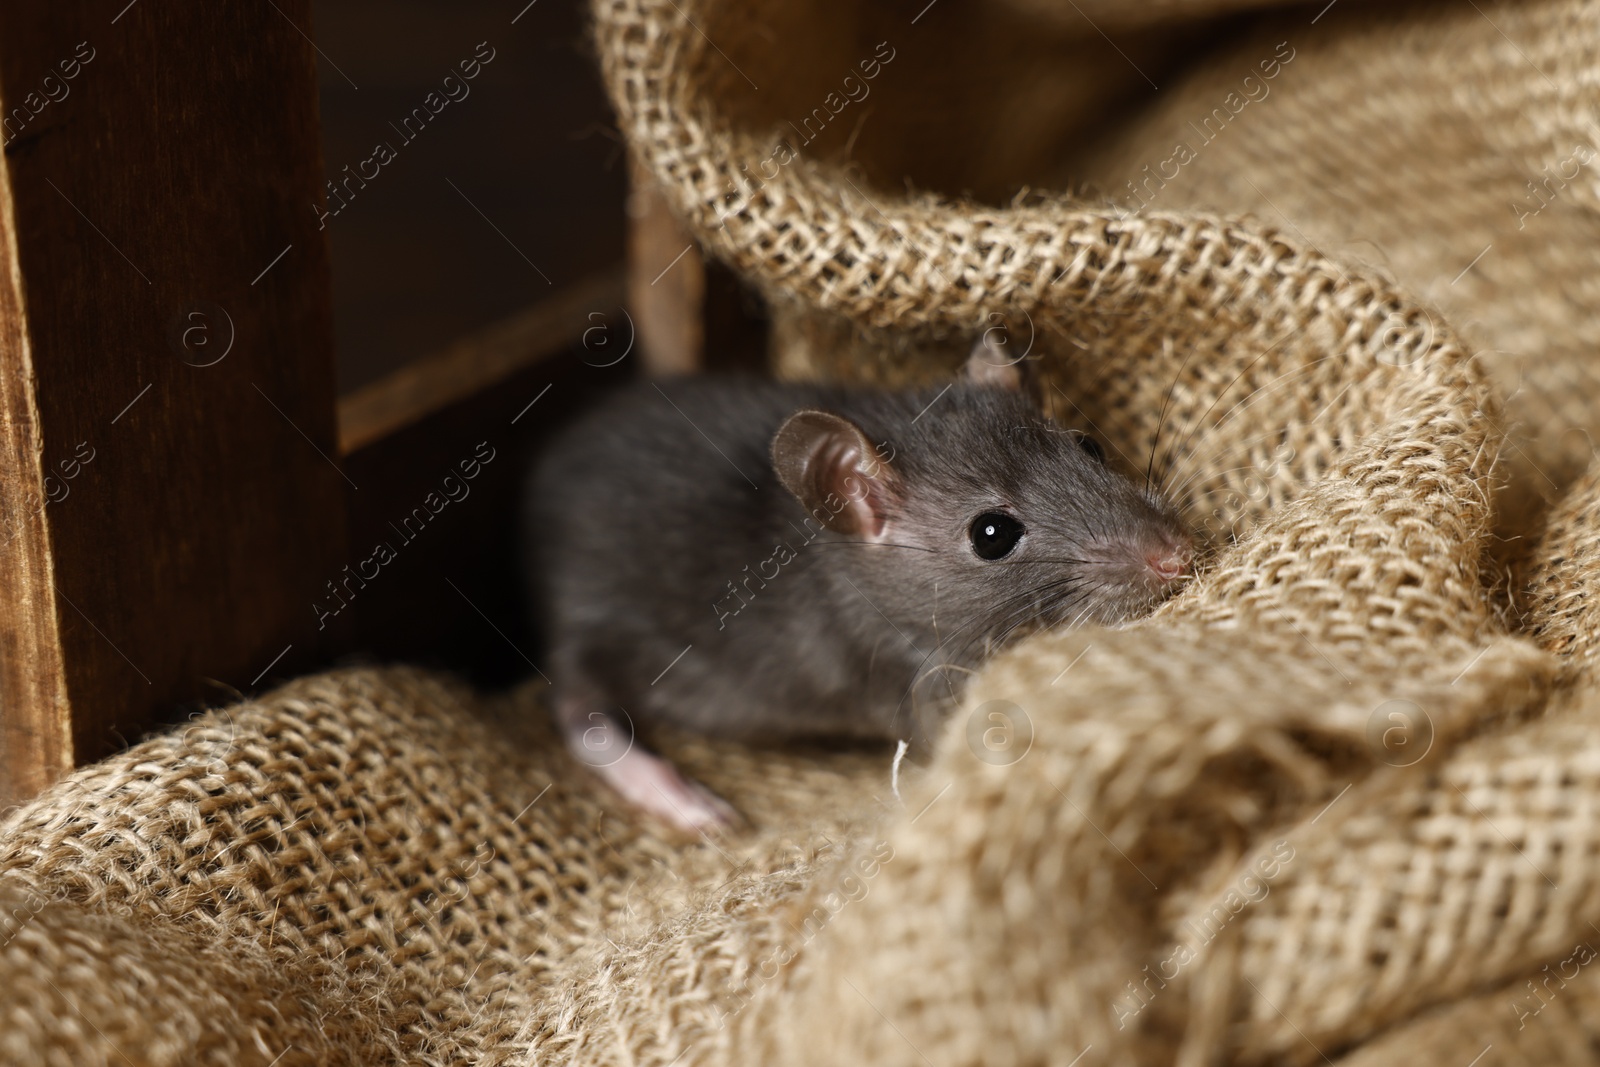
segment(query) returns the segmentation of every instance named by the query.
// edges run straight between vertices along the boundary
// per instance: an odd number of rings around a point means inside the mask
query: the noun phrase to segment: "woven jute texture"
[[[731,264],[769,298],[781,374],[888,382],[938,379],[985,328],[1034,356],[1054,415],[1103,438],[1114,463],[1161,479],[1207,545],[1198,577],[1152,617],[1120,629],[1034,634],[975,675],[927,764],[893,770],[886,751],[776,751],[670,738],[667,752],[742,810],[748,824],[709,840],[682,840],[633,817],[566,756],[545,719],[541,682],[494,698],[407,668],[339,671],[206,715],[70,777],[0,824],[0,1057],[15,1063],[1043,1064],[1593,1064],[1600,1054],[1600,469],[1584,434],[1596,425],[1594,171],[1585,165],[1530,219],[1484,193],[1595,142],[1597,3],[1296,7],[1239,17],[1253,2],[970,6],[597,0],[597,50],[629,145],[706,250]],[[1173,128],[1217,107],[1230,117],[1145,203],[1119,188],[1173,155]],[[845,103],[843,77],[876,56],[871,96]],[[1273,92],[1234,111],[1226,95],[1252,70]],[[932,144],[929,117],[965,85],[968,102]],[[819,107],[829,116],[813,143],[792,126]]]

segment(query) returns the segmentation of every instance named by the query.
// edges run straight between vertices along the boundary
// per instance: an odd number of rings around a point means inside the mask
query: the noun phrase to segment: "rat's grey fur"
[[[1166,591],[1140,578],[1143,554],[1160,543],[1188,543],[1171,507],[1088,455],[1074,436],[1043,419],[1017,391],[963,382],[944,389],[897,391],[828,388],[740,379],[690,378],[632,386],[576,423],[544,455],[528,487],[527,540],[560,716],[571,734],[588,709],[614,714],[619,706],[637,727],[661,721],[706,734],[752,739],[846,736],[891,739],[917,735],[920,691],[945,693],[958,668],[971,667],[1022,626],[1122,621],[1152,607]],[[801,408],[844,415],[878,445],[899,486],[883,545],[821,527],[776,477],[770,451],[780,425]],[[985,562],[972,553],[967,530],[977,514],[1006,509],[1026,525],[1028,535],[1004,560]]]

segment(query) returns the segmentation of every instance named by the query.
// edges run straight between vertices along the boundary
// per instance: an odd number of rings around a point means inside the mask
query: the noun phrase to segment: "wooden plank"
[[[644,370],[651,375],[683,374],[701,370],[704,364],[704,342],[705,266],[698,246],[670,210],[653,177],[635,163],[630,166],[628,257],[628,302],[637,322],[639,349]]]
[[[35,380],[15,237],[14,214],[8,166],[0,159],[0,510],[0,596],[5,618],[0,628],[0,804],[35,793],[70,767],[73,753],[60,646],[55,639],[55,602],[50,555],[46,548],[44,510],[48,506],[41,455],[39,415],[34,399]]]
[[[344,475],[337,468],[328,251],[316,217],[322,194],[309,0],[240,5],[181,0],[163,4],[58,0],[0,11],[0,108],[5,120],[5,167],[0,176],[0,502],[16,532],[0,554],[0,800],[26,797],[66,768],[112,751],[179,706],[266,682],[324,654],[330,631],[319,631],[312,603],[344,558]]]
[[[501,382],[541,360],[555,354],[594,331],[610,333],[612,320],[621,317],[624,294],[624,271],[620,268],[573,284],[512,317],[458,341],[442,351],[413,362],[338,400],[340,452],[348,454]]]

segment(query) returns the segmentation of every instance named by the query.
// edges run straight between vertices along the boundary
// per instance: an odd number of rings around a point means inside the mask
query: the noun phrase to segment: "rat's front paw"
[[[685,778],[671,763],[635,746],[613,764],[593,767],[595,771],[632,805],[679,829],[698,831],[713,827],[733,825],[739,821],[737,813],[730,805],[702,785]]]

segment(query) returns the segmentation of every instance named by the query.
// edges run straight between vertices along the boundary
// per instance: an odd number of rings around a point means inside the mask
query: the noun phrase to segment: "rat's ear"
[[[788,417],[772,441],[772,462],[779,479],[815,520],[833,530],[875,541],[885,539],[889,525],[889,512],[896,496],[897,474],[858,426],[841,416],[817,410],[802,410]]]
[[[1022,354],[1011,354],[1015,346],[1006,339],[1004,327],[991,327],[980,334],[974,343],[961,373],[961,379],[969,384],[1018,392],[1037,405],[1039,401],[1039,384],[1030,361]]]

